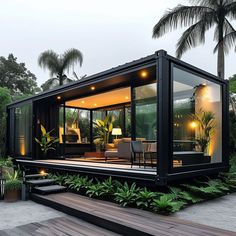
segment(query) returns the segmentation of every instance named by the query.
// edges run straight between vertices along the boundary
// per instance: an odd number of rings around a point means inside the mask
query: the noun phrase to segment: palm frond
[[[181,57],[187,50],[195,47],[201,44],[204,44],[205,40],[205,35],[206,31],[210,29],[213,25],[215,22],[215,15],[211,13],[207,13],[202,19],[188,28],[182,35],[177,44],[177,47],[176,54],[178,58],[182,58]]]
[[[219,41],[218,28],[217,26],[215,34],[214,37],[214,39],[218,42],[214,49],[214,53],[216,53],[218,50],[221,43],[223,43],[224,47],[224,51],[226,55],[232,47],[236,45],[236,32],[234,28],[229,21],[225,18],[224,25],[224,36],[223,41]]]
[[[229,1],[229,2],[225,7],[225,12],[226,16],[230,17],[231,19],[235,19],[236,15],[236,2],[234,1]]]
[[[39,59],[38,57],[38,62],[39,66],[43,68],[44,69],[48,69],[50,71],[50,75],[53,76],[54,74],[58,74],[58,73],[60,66],[59,55],[55,53],[55,52],[51,50],[47,50],[40,54]]]
[[[178,5],[178,6],[172,9],[167,11],[157,24],[154,26],[153,31],[153,38],[157,38],[160,37],[169,31],[174,30],[172,29],[177,29],[177,27],[185,27],[194,24],[198,21],[201,20],[202,16],[206,14],[207,13],[214,13],[214,10],[211,8],[203,6],[188,6]]]
[[[62,61],[62,68],[63,70],[68,69],[72,66],[78,63],[80,64],[80,67],[82,65],[83,61],[83,56],[81,52],[79,50],[75,49],[74,50],[73,48],[68,50],[63,54]]]

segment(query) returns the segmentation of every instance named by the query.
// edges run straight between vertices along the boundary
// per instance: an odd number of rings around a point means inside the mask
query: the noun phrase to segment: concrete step
[[[58,185],[51,185],[47,186],[43,186],[35,187],[32,189],[34,193],[35,192],[36,192],[44,195],[52,193],[56,193],[63,192],[66,190],[66,187]]]
[[[35,180],[28,180],[27,179],[26,184],[28,184],[32,186],[41,186],[50,185],[56,182],[54,181],[56,180],[50,179],[39,179]]]

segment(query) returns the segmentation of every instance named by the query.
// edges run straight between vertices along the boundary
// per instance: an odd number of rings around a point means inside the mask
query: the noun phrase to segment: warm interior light
[[[61,98],[61,96],[57,96],[57,100],[60,100]]]
[[[95,90],[95,87],[93,86],[92,85],[91,90]]]
[[[96,102],[94,105],[95,106],[97,106]]]
[[[81,101],[82,104],[86,103],[84,102],[86,101]]]
[[[127,96],[124,98],[127,100],[130,98]]]
[[[194,121],[193,120],[190,124],[190,126],[193,130],[194,129],[197,127],[197,123]]]
[[[148,74],[147,71],[142,71],[141,74],[142,77],[145,78],[146,78]]]
[[[203,84],[202,82],[202,86],[204,86],[208,85],[204,82]]]

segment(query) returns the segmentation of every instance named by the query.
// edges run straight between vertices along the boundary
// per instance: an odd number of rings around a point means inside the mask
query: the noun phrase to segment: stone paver
[[[20,201],[12,203],[7,203],[3,201],[0,201],[0,230],[5,229],[7,229],[22,225],[28,224],[30,223],[43,221],[54,218],[61,217],[65,216],[66,215],[62,213],[45,206],[35,203],[31,201]]]
[[[236,232],[236,193],[235,193],[223,197],[206,202],[189,207],[175,214],[174,218],[175,217],[202,224],[210,226],[224,229],[229,230]]]

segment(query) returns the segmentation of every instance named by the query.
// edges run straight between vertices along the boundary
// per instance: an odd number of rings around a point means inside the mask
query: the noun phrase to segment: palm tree
[[[181,36],[177,43],[177,47],[176,54],[179,59],[187,50],[197,46],[200,44],[204,44],[205,40],[205,35],[208,30],[214,26],[215,27],[214,38],[216,45],[214,49],[214,53],[218,53],[217,71],[220,78],[224,79],[225,73],[225,55],[234,44],[236,39],[236,34],[235,30],[229,21],[236,18],[236,0],[189,0],[193,5],[189,6],[179,5],[172,9],[167,11],[157,24],[153,27],[153,38],[159,38],[167,32],[179,27],[189,27]]]
[[[57,76],[52,78],[47,81],[47,86],[49,86],[49,84],[53,84],[56,79],[59,83],[59,85],[63,85],[63,82],[69,78],[65,75],[65,70],[68,70],[76,64],[79,63],[81,67],[83,61],[83,57],[82,53],[78,50],[73,48],[68,50],[64,53],[65,54],[59,55],[52,50],[48,50],[40,54],[38,61],[39,66],[45,69],[46,68],[50,71],[50,75],[52,76],[56,75]]]

